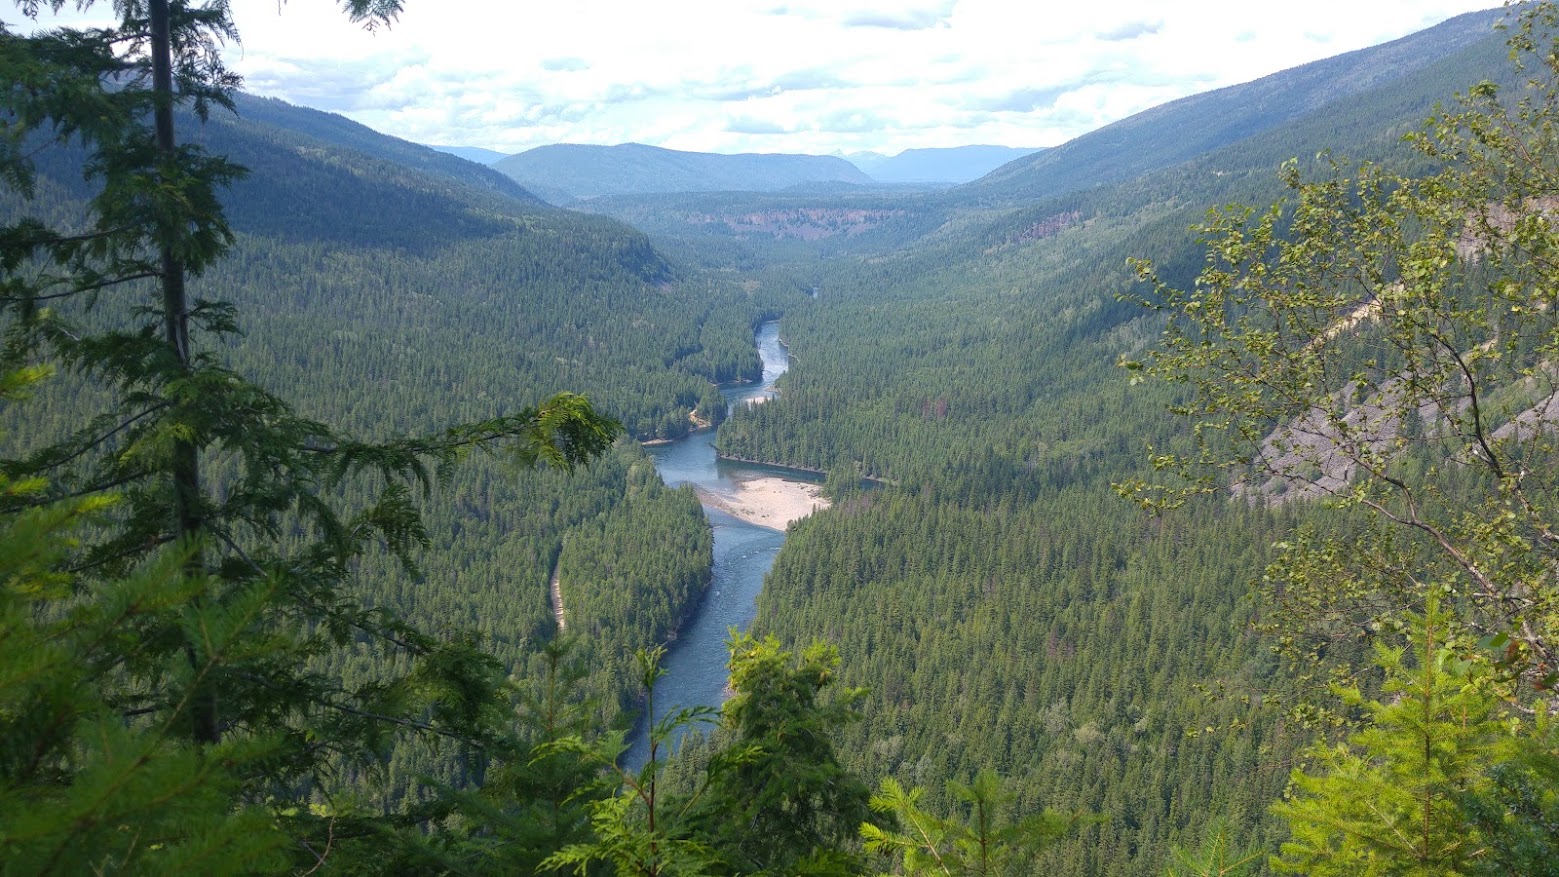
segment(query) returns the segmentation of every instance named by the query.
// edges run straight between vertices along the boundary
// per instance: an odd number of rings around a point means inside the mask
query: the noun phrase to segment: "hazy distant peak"
[[[506,157],[506,153],[484,148],[463,146],[433,145],[429,144],[430,148],[438,151],[481,164],[490,165]]]
[[[535,148],[496,162],[493,167],[526,187],[561,200],[628,194],[734,191],[771,192],[805,184],[832,183],[872,184],[872,179],[846,160],[830,156],[751,153],[732,155],[680,151],[637,143],[610,145],[555,144]]]
[[[843,156],[880,183],[939,183],[956,184],[972,181],[1007,163],[1037,152],[1040,148],[1022,148],[988,145],[969,145],[956,147],[907,149],[891,156],[875,152],[858,152]]]

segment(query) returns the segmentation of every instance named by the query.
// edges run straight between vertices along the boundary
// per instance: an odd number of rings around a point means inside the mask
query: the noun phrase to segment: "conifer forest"
[[[1559,325],[1559,3],[1528,2],[1461,16],[1396,41],[1175,101],[950,185],[878,184],[842,159],[573,150],[485,165],[246,90],[230,54],[242,35],[225,0],[15,0],[0,16],[0,875],[1058,875],[1559,875]],[[690,702],[679,659],[741,563],[757,594],[724,630],[713,700]],[[341,19],[392,33],[415,0],[339,0]],[[698,451],[710,475],[673,477],[673,454]],[[106,14],[107,26],[52,25],[71,8]],[[776,524],[752,510],[776,495],[796,506]]]

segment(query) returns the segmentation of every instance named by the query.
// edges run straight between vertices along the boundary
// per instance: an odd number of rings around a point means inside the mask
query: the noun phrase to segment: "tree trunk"
[[[149,0],[155,137],[159,163],[166,165],[175,160],[176,143],[173,112],[175,100],[172,71],[171,28],[168,0]],[[171,473],[174,491],[174,533],[179,543],[192,551],[187,570],[194,575],[203,574],[203,559],[195,543],[203,529],[200,516],[201,492],[198,449],[193,441],[181,439],[174,444]],[[173,247],[181,229],[165,227],[159,229],[164,332],[165,340],[186,374],[191,362],[188,326],[188,304],[185,286],[185,270]],[[191,702],[193,738],[200,743],[215,743],[219,740],[215,687],[203,676],[210,657],[201,658],[192,642],[185,648],[198,686]]]

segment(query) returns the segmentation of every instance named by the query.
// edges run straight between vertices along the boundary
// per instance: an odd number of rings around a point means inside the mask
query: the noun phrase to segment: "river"
[[[695,615],[672,644],[662,666],[666,671],[654,691],[657,718],[677,707],[722,705],[728,677],[726,641],[730,627],[745,631],[755,615],[757,597],[785,537],[782,524],[765,526],[735,517],[719,507],[738,509],[753,520],[792,516],[799,492],[812,490],[812,483],[774,469],[718,460],[714,448],[715,430],[703,430],[672,443],[648,448],[665,483],[673,487],[690,483],[698,492],[714,534],[712,581]],[[777,321],[761,325],[755,337],[763,364],[763,377],[760,383],[723,390],[729,406],[747,405],[773,396],[775,380],[789,368],[789,355],[780,339]],[[645,723],[640,721],[624,763],[637,769],[649,755]],[[778,490],[754,492],[754,485],[767,485]],[[793,487],[789,498],[772,495],[786,492],[785,484]],[[790,515],[778,506],[791,505]]]

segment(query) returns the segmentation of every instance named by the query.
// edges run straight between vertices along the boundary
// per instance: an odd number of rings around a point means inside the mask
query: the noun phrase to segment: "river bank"
[[[825,506],[817,476],[720,460],[714,449],[716,431],[699,429],[673,442],[645,445],[667,486],[692,486],[702,503],[714,537],[712,582],[684,625],[662,663],[664,674],[655,684],[656,721],[676,706],[719,708],[727,696],[726,640],[732,629],[745,630],[752,621],[763,581],[784,541],[788,524]],[[774,382],[789,366],[788,354],[778,337],[778,325],[771,322],[760,327],[755,339],[765,369],[760,383],[720,388],[731,409],[774,394]],[[636,770],[648,756],[647,728],[652,720],[644,716],[631,736],[632,744],[622,763]]]
[[[815,512],[829,507],[830,503],[822,494],[822,485],[791,480],[774,475],[748,474],[733,475],[734,491],[722,491],[699,486],[695,488],[701,502],[748,523],[781,531],[787,530],[790,524]]]

